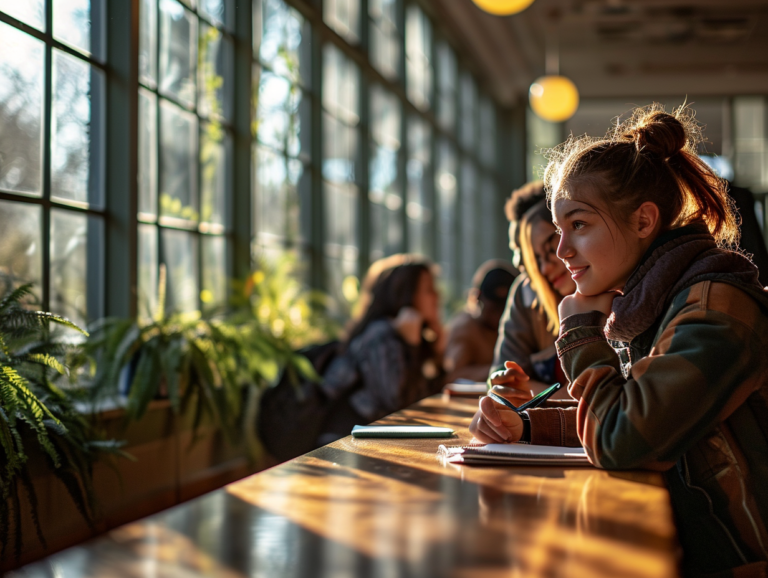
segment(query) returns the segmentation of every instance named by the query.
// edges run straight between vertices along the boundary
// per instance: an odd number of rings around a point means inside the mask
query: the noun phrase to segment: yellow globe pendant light
[[[572,117],[579,105],[579,96],[577,88],[571,80],[563,76],[557,75],[546,75],[539,78],[532,83],[529,90],[529,96],[531,107],[536,114],[543,119],[552,122],[562,122]]]
[[[534,0],[473,0],[475,4],[483,10],[491,14],[498,15],[511,15],[522,11],[532,4]]]

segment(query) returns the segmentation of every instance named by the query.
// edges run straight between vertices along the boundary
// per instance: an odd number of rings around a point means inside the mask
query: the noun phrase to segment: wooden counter
[[[200,576],[308,578],[383,577],[470,577],[475,578],[539,576],[589,577],[608,576],[664,578],[677,575],[677,545],[668,494],[658,474],[646,472],[605,472],[593,468],[531,467],[483,467],[444,465],[435,458],[436,447],[447,440],[358,440],[348,437],[313,452],[146,519],[115,529],[106,535],[23,568],[12,576],[49,577],[196,577]],[[476,400],[444,400],[437,395],[387,418],[380,423],[418,423],[451,426],[459,432],[452,445],[470,440],[466,429],[476,406]]]

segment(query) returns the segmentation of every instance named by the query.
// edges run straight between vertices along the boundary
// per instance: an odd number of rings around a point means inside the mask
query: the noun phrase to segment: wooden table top
[[[444,400],[436,395],[385,419],[379,423],[415,423],[452,426],[459,434],[454,440],[424,439],[379,440],[346,438],[291,461],[236,482],[200,498],[126,526],[17,571],[16,576],[45,577],[235,577],[328,578],[363,577],[471,577],[475,578],[540,576],[595,577],[678,577],[676,539],[668,493],[659,474],[647,472],[608,472],[589,467],[487,467],[444,465],[436,457],[437,446],[447,441],[454,445],[469,442],[467,427],[477,405],[476,400]]]

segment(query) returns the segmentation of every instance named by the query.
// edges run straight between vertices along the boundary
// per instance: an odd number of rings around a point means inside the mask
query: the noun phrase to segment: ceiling
[[[768,0],[536,0],[527,10],[515,16],[499,17],[484,13],[469,0],[425,0],[429,10],[458,45],[486,86],[502,104],[510,105],[527,96],[528,87],[534,79],[545,73],[546,47],[555,61],[559,58],[559,72],[575,81],[582,98],[628,98],[637,100],[687,95],[696,98],[743,94],[768,94]]]

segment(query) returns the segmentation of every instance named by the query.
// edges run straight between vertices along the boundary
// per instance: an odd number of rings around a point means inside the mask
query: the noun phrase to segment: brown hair
[[[731,200],[727,193],[727,183],[716,175],[696,154],[696,148],[702,139],[701,127],[695,122],[694,111],[684,105],[667,114],[661,104],[655,104],[636,109],[627,121],[619,123],[603,138],[571,137],[563,144],[548,152],[549,163],[545,171],[544,180],[550,204],[560,198],[574,198],[572,185],[585,184],[595,191],[613,216],[624,222],[644,202],[651,201],[659,207],[662,231],[680,227],[698,220],[704,221],[720,246],[735,246],[738,242],[738,220]]]
[[[552,215],[544,199],[528,210],[522,217],[519,229],[520,233],[519,240],[524,266],[530,280],[531,287],[536,294],[539,309],[543,311],[547,318],[547,330],[556,335],[559,330],[559,320],[558,307],[561,297],[552,286],[540,270],[538,262],[532,243],[532,234],[533,226],[539,222],[552,223]]]
[[[505,204],[504,209],[507,220],[515,225],[513,242],[518,248],[520,245],[520,222],[524,214],[535,205],[545,198],[544,183],[540,181],[532,181],[513,191],[511,195]]]
[[[363,281],[358,314],[352,324],[347,341],[349,343],[364,331],[371,322],[381,319],[391,319],[396,317],[402,307],[413,306],[413,300],[422,273],[427,272],[436,278],[438,269],[428,259],[412,254],[396,254],[376,261],[370,266]]]

